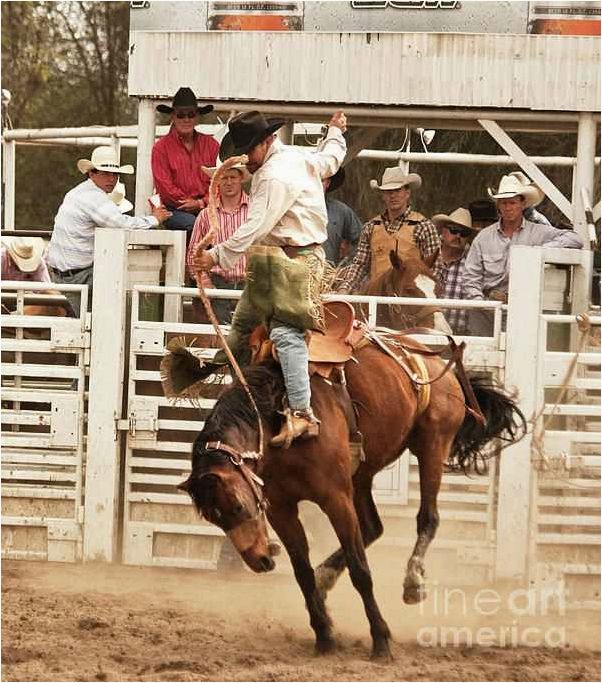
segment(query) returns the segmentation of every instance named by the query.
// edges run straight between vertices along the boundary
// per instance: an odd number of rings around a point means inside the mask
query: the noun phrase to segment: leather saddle
[[[326,377],[330,375],[332,368],[343,364],[351,358],[355,344],[363,335],[363,329],[355,319],[354,309],[348,302],[332,300],[324,303],[325,332],[314,331],[308,332],[308,343],[310,367],[310,373],[317,372]],[[270,357],[278,360],[276,350],[273,344],[269,339],[267,330],[263,325],[254,330],[250,337],[249,342],[254,363],[260,362]]]

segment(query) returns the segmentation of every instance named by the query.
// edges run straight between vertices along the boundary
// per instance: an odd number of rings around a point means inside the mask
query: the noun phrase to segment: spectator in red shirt
[[[219,147],[219,143],[212,137],[195,131],[195,126],[199,124],[200,117],[212,111],[213,105],[198,106],[194,92],[189,87],[181,87],[174,97],[172,107],[163,104],[156,106],[159,112],[170,114],[171,127],[168,134],[155,143],[152,152],[151,162],[155,188],[159,194],[163,205],[169,208],[173,215],[164,223],[166,228],[176,230],[186,230],[189,236],[193,228],[196,215],[206,206],[210,178],[201,170],[202,166],[210,167],[215,165]]]
[[[219,224],[214,244],[222,243],[231,237],[241,225],[247,221],[249,206],[249,198],[243,187],[243,183],[251,179],[245,166],[237,164],[224,172],[219,183],[219,200],[217,211]],[[246,267],[246,259],[244,255],[231,269],[225,270],[217,265],[208,273],[203,273],[203,286],[211,288],[244,290]],[[187,262],[188,272],[193,282],[195,281],[194,258],[198,243],[210,230],[209,212],[206,207],[199,213],[195,223],[187,254]],[[238,300],[213,299],[211,304],[220,323],[229,324]],[[211,177],[217,168],[207,168]]]

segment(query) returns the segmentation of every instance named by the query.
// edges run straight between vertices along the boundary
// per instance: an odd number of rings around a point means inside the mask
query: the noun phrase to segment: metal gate
[[[543,408],[537,424],[542,431],[542,442],[535,441],[532,451],[532,461],[535,473],[532,497],[532,511],[530,535],[530,579],[537,584],[557,586],[566,598],[566,608],[600,608],[600,317],[591,316],[579,326],[575,316],[546,314],[541,317],[540,391]],[[564,328],[573,341],[574,352],[553,351],[550,341],[550,331],[554,326]]]
[[[85,388],[90,336],[86,321],[87,286],[55,286],[59,291],[80,291],[83,313],[80,318],[29,315],[27,304],[36,290],[48,288],[44,283],[3,282],[3,299],[16,298],[16,309],[13,314],[1,316],[2,328],[2,557],[14,559],[39,559],[74,562],[82,558],[83,495],[85,458]]]

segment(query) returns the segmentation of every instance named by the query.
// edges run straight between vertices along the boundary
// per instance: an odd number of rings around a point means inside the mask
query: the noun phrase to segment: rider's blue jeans
[[[307,410],[310,406],[311,397],[308,370],[308,348],[306,344],[304,332],[296,328],[280,324],[271,329],[269,336],[276,348],[281,366],[286,387],[289,405],[292,410]]]

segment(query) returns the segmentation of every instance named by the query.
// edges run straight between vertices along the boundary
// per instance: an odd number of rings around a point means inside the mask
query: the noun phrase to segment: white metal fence
[[[187,497],[174,487],[189,471],[191,445],[220,388],[211,386],[199,407],[169,405],[160,388],[159,363],[168,339],[184,335],[190,344],[210,352],[216,344],[212,328],[187,321],[187,304],[196,290],[152,284],[133,286],[131,298],[126,296],[133,263],[143,273],[146,238],[153,249],[167,249],[171,282],[183,281],[173,263],[182,263],[181,234],[107,234],[97,235],[95,278],[98,273],[91,319],[31,318],[19,314],[3,316],[2,414],[3,458],[3,552],[4,556],[115,561],[147,565],[215,567],[222,533],[197,519]],[[430,553],[441,556],[448,581],[480,582],[498,577],[541,582],[562,581],[575,605],[595,603],[594,579],[599,576],[599,404],[599,318],[590,318],[589,346],[574,360],[581,333],[557,329],[576,327],[576,314],[587,310],[585,287],[590,275],[591,254],[576,251],[517,248],[512,251],[510,300],[507,309],[497,302],[466,304],[493,308],[496,321],[493,337],[468,337],[467,366],[488,370],[510,389],[517,389],[525,416],[547,421],[542,449],[532,435],[506,450],[483,477],[445,474],[440,495],[441,527]],[[415,539],[415,517],[419,496],[417,468],[407,453],[378,477],[375,491],[385,523],[385,534],[373,552],[377,554],[392,546],[408,549]],[[350,301],[368,303],[369,322],[374,323],[378,306],[391,301],[385,298],[348,297]],[[569,365],[577,367],[564,397],[558,395]],[[458,308],[458,301],[437,301],[439,306]],[[88,397],[84,390],[86,372],[90,372]],[[239,296],[222,291],[214,296]]]
[[[78,318],[27,315],[26,299],[38,290],[47,288],[47,284],[3,282],[3,297],[16,294],[16,309],[12,315],[2,315],[2,557],[71,561],[82,560],[82,537],[85,455],[85,397],[86,371],[89,361],[90,336],[85,314]],[[82,311],[86,310],[87,286],[55,286],[60,291],[79,292],[82,299]]]

